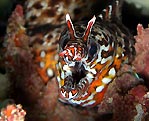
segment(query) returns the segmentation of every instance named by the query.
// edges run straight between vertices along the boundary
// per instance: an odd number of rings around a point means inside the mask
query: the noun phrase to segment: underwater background
[[[0,3],[0,74],[0,106],[1,112],[0,117],[0,121],[4,121],[6,120],[11,121],[15,120],[22,121],[78,121],[126,121],[149,121],[149,70],[148,63],[149,55],[149,30],[148,26],[149,22],[149,2],[146,0],[142,0],[141,2],[133,0],[126,0],[122,7],[122,22],[130,31],[133,35],[136,41],[135,47],[136,53],[135,59],[132,63],[132,66],[126,64],[118,71],[118,76],[109,86],[103,100],[99,106],[92,108],[84,108],[61,103],[58,99],[58,88],[53,73],[51,80],[45,83],[39,75],[36,68],[38,61],[33,61],[35,56],[31,53],[37,48],[43,49],[38,46],[34,46],[35,38],[30,37],[34,34],[32,28],[34,27],[34,23],[28,23],[32,20],[27,19],[25,16],[29,10],[26,5],[26,2],[31,3],[32,0],[1,0]],[[86,0],[88,1],[81,0],[71,1],[63,0],[64,4],[68,3],[68,8],[73,21],[88,20],[94,15],[98,15],[111,1],[97,0]],[[40,38],[44,29],[36,27],[35,30],[38,35],[36,39],[40,44]],[[58,18],[53,20],[57,26],[61,20],[64,15]],[[59,4],[59,0],[57,0],[50,4]],[[50,30],[45,26],[46,29],[52,33],[57,32]],[[137,73],[131,73],[133,69]],[[42,24],[45,20],[40,20]],[[77,5],[81,5],[77,9]],[[36,52],[37,56],[40,53]],[[56,16],[52,17],[56,18]]]

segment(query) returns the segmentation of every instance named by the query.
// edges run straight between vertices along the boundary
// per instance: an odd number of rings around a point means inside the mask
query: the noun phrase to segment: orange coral
[[[25,119],[26,112],[23,110],[21,105],[19,104],[17,105],[13,104],[9,104],[11,105],[7,105],[7,107],[2,109],[1,112],[0,121],[24,121]]]

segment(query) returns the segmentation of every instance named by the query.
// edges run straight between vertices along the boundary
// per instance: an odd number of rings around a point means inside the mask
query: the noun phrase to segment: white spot
[[[98,16],[102,19],[103,19],[103,15],[101,14]]]
[[[95,69],[90,69],[89,71],[93,73],[94,74],[96,74],[97,73]]]
[[[104,88],[103,84],[102,86],[98,86],[96,89],[96,92],[101,92]]]
[[[104,9],[102,10],[105,12],[108,10]]]
[[[62,66],[60,62],[59,61],[58,65],[61,70]]]
[[[69,95],[69,99],[70,99],[74,98],[77,94],[77,92],[74,96],[70,90]]]
[[[147,92],[144,96],[144,98],[149,98],[149,92]]]
[[[116,74],[115,68],[111,68],[109,71],[109,75],[115,76]]]
[[[43,59],[44,58],[46,54],[45,51],[41,51],[40,55]]]
[[[46,22],[47,23],[52,23],[54,19],[52,18],[48,18]]]
[[[83,107],[91,105],[95,103],[97,101],[94,100],[93,100],[89,101],[89,102],[82,105]]]
[[[64,93],[61,91],[62,96],[65,97],[67,96],[65,96],[66,92],[66,90]]]
[[[63,68],[64,72],[65,70],[65,75],[66,77],[70,75],[72,75],[72,73],[70,67],[68,65],[64,65]]]
[[[75,100],[73,99],[69,100],[68,99],[69,103],[74,104],[80,104],[93,99],[94,95],[93,93],[92,95],[91,95],[85,100],[81,100],[77,101],[79,100]],[[86,91],[85,93],[82,97],[88,94]]]
[[[110,43],[108,46],[103,45],[103,49],[104,51],[108,51],[110,47]]]
[[[50,42],[48,42],[47,45],[50,46],[53,44]]]
[[[50,68],[48,68],[47,71],[48,76],[51,77],[54,75],[53,70]]]
[[[141,104],[138,104],[134,107],[136,107],[137,115],[134,116],[134,121],[143,121],[145,114],[143,107]]]
[[[28,3],[27,8],[28,8],[32,7],[35,2],[36,1],[31,1],[29,2]]]
[[[110,78],[106,78],[106,77],[102,79],[102,81],[104,84],[108,84],[112,79]]]
[[[64,79],[64,71],[61,71],[61,78]]]
[[[110,45],[107,46],[107,47],[104,45],[103,44],[100,48],[99,52],[98,53],[98,57],[96,61],[96,63],[100,62],[101,60],[102,62],[101,58],[102,59],[101,55],[102,51],[102,50],[107,51],[109,50]],[[103,59],[103,61],[103,62],[105,61]],[[104,37],[103,36],[103,38],[104,38]]]
[[[61,80],[59,76],[57,76],[57,79],[59,86],[60,89],[61,87],[62,86],[60,82],[61,82]]]
[[[69,70],[65,72],[65,77],[70,76],[72,76],[72,72],[73,71]]]
[[[66,14],[66,22],[69,21],[71,22],[70,15],[68,14]]]
[[[68,102],[74,105],[75,104],[81,104],[81,103],[86,101],[82,100],[84,101],[80,100],[78,101],[76,100],[72,99],[67,101],[70,101]]]
[[[81,96],[84,97],[89,93],[86,92]]]
[[[70,67],[68,65],[64,65],[63,68],[63,70],[68,71],[66,70],[70,70]]]
[[[60,83],[61,80],[59,76],[57,76],[57,81]]]
[[[110,56],[106,58],[104,58],[101,60],[101,64],[103,64],[107,62],[107,61],[112,59],[112,57]]]
[[[86,75],[86,77],[94,79],[92,78],[94,78],[93,74],[89,73]]]
[[[45,64],[42,60],[40,63],[40,67],[43,68],[44,68]]]
[[[124,57],[125,56],[122,52],[122,57]]]
[[[101,64],[103,64],[107,62],[108,60],[104,58],[101,60]]]
[[[86,77],[89,83],[91,83],[94,77],[93,74],[89,73],[86,75]]]
[[[109,19],[111,17],[112,11],[112,7],[113,6],[109,5]]]
[[[69,95],[69,99],[72,99],[74,97],[71,92],[70,90]]]
[[[94,97],[94,95],[92,94],[86,99],[88,100],[92,100]]]
[[[116,54],[116,58],[120,57],[119,56],[119,54]]]
[[[92,70],[90,67],[83,64],[85,69],[86,70],[94,74],[96,74],[97,73],[95,69],[93,68]]]
[[[57,8],[58,15],[62,13],[64,10],[65,9],[63,4],[62,3],[58,3],[60,4],[56,5],[58,9]]]
[[[70,67],[74,67],[75,66],[75,62],[73,62],[69,63],[69,65]]]
[[[114,47],[114,42],[112,42],[112,47]]]
[[[43,6],[43,9],[46,9],[48,6],[47,2],[43,1],[41,1],[41,5]]]

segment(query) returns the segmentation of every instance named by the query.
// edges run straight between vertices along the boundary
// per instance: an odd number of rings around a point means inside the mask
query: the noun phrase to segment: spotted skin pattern
[[[56,65],[59,70],[59,74],[57,78],[59,85],[60,99],[62,102],[69,103],[75,105],[79,105],[83,107],[93,107],[99,104],[102,100],[108,86],[115,77],[117,72],[120,68],[123,63],[127,63],[131,62],[134,56],[134,41],[133,37],[129,34],[128,30],[120,23],[119,16],[117,12],[119,1],[115,1],[114,5],[110,5],[96,18],[95,16],[89,21],[87,25],[85,23],[72,25],[70,17],[67,13],[66,17],[67,29],[63,32],[60,38],[59,63]]]
[[[117,72],[123,63],[129,63],[133,60],[134,54],[134,42],[133,38],[126,28],[124,27],[119,19],[119,12],[118,10],[119,6],[117,0],[113,5],[109,5],[100,15],[94,16],[88,23],[84,22],[77,23],[73,25],[71,19],[81,18],[81,16],[85,16],[86,11],[91,11],[87,6],[86,8],[88,2],[84,2],[83,0],[66,1],[58,0],[54,1],[50,0],[26,0],[26,9],[25,17],[27,29],[27,33],[30,37],[30,45],[33,49],[35,62],[38,66],[37,65],[37,70],[40,76],[45,84],[52,79],[56,77],[58,82],[59,90],[59,100],[65,103],[68,103],[74,105],[79,105],[83,107],[93,107],[99,104],[102,100],[108,86],[115,77]],[[73,10],[80,9],[80,7],[82,11],[77,16]],[[92,2],[89,0],[90,4],[92,4]],[[64,18],[66,14],[66,21]],[[88,6],[91,8],[91,5]],[[71,17],[70,19],[69,13]]]
[[[58,43],[60,35],[62,31],[65,27],[65,17],[66,13],[70,13],[72,18],[75,20],[76,19],[78,20],[83,18],[84,16],[88,16],[89,12],[85,11],[90,11],[92,6],[96,1],[85,0],[87,1],[85,3],[84,0],[75,0],[71,1],[67,0],[26,0],[25,7],[25,17],[26,23],[27,33],[30,37],[30,46],[33,48],[35,61],[38,65],[37,70],[40,76],[45,84],[49,81],[55,77],[57,70],[55,65],[57,64],[58,60]],[[89,7],[88,3],[90,3]],[[80,12],[75,12],[78,11]]]

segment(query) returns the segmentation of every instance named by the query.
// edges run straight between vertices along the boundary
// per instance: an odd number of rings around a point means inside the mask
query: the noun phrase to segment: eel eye
[[[92,57],[97,53],[97,45],[94,43],[92,43],[89,49],[89,56]]]

